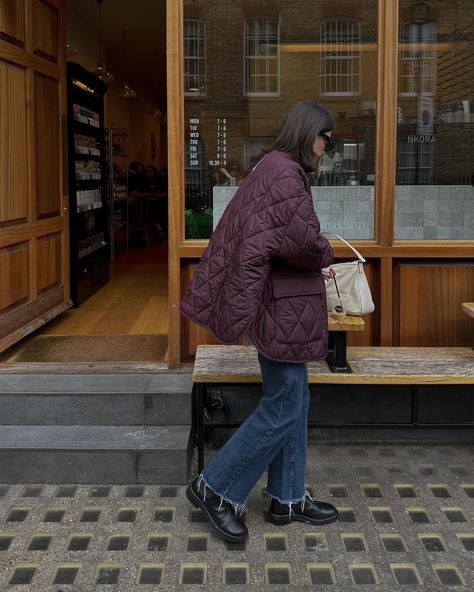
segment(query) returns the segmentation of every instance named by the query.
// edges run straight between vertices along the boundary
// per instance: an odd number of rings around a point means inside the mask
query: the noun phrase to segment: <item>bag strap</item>
[[[252,171],[254,171],[257,167],[263,160],[267,155],[266,153],[255,165],[251,170]]]
[[[326,235],[324,234],[329,234],[334,236],[336,237],[348,246],[355,254],[361,262],[365,263],[366,261],[364,257],[347,241],[339,235],[330,231],[321,231],[321,234]]]

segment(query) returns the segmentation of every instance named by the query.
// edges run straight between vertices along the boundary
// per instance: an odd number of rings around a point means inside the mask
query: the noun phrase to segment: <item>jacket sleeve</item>
[[[333,251],[328,239],[320,233],[320,223],[313,206],[312,197],[302,184],[296,187],[301,198],[296,202],[294,210],[290,211],[290,218],[276,256],[292,266],[310,270],[319,270],[329,266],[333,261]]]

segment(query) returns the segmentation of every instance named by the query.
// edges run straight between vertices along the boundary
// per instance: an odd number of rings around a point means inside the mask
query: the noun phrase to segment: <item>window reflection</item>
[[[200,95],[205,94],[206,90],[205,77],[206,60],[205,55],[205,22],[194,19],[185,19],[184,24],[184,89],[185,95]]]
[[[245,68],[245,95],[270,95],[279,93],[279,24],[276,18],[257,18],[245,20],[245,54],[244,58]]]
[[[472,47],[474,36],[474,20],[471,1],[464,0],[451,4],[438,0],[427,3],[400,0],[399,51],[399,75],[397,159],[396,224],[395,235],[396,239],[474,239],[473,208],[474,202],[473,173],[474,85],[473,79],[474,61]]]
[[[321,42],[330,45],[335,44],[339,45],[350,44],[354,46],[350,51],[330,50],[321,53],[321,92],[322,96],[337,95],[357,95],[360,91],[360,54],[359,47],[361,26],[360,22],[350,19],[327,19],[321,25]]]
[[[314,204],[323,228],[340,233],[347,238],[373,238],[375,161],[375,132],[377,80],[377,0],[356,0],[349,5],[332,0],[281,0],[277,2],[250,2],[246,0],[221,0],[218,13],[204,0],[184,0],[185,33],[184,63],[185,75],[185,238],[207,238],[216,226],[240,182],[261,157],[262,150],[271,144],[287,111],[298,101],[310,98],[320,101],[332,111],[338,125],[333,135],[337,149],[321,161],[319,170],[309,175]]]

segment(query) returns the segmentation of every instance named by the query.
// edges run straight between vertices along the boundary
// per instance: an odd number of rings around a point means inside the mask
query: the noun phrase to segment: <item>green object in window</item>
[[[213,217],[211,208],[207,208],[206,210],[198,212],[190,210],[185,210],[185,239],[206,239],[210,237],[213,229]]]

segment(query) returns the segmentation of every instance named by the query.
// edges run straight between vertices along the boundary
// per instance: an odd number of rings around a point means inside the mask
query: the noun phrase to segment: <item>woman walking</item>
[[[287,113],[278,136],[268,151],[241,184],[219,221],[181,303],[181,310],[188,318],[211,331],[221,343],[231,344],[246,340],[255,343],[261,370],[263,395],[254,411],[188,486],[186,492],[189,502],[200,508],[217,533],[226,540],[243,541],[249,533],[242,515],[249,494],[264,471],[268,469],[267,492],[272,498],[267,518],[274,524],[286,524],[295,520],[317,525],[337,520],[337,509],[330,504],[314,500],[305,488],[307,440],[307,413],[309,405],[307,362],[324,359],[327,355],[328,335],[325,280],[335,275],[331,267],[333,253],[329,242],[320,232],[320,225],[313,206],[308,174],[317,169],[320,157],[335,145],[331,135],[336,123],[329,111],[315,101],[304,101],[297,104]]]

